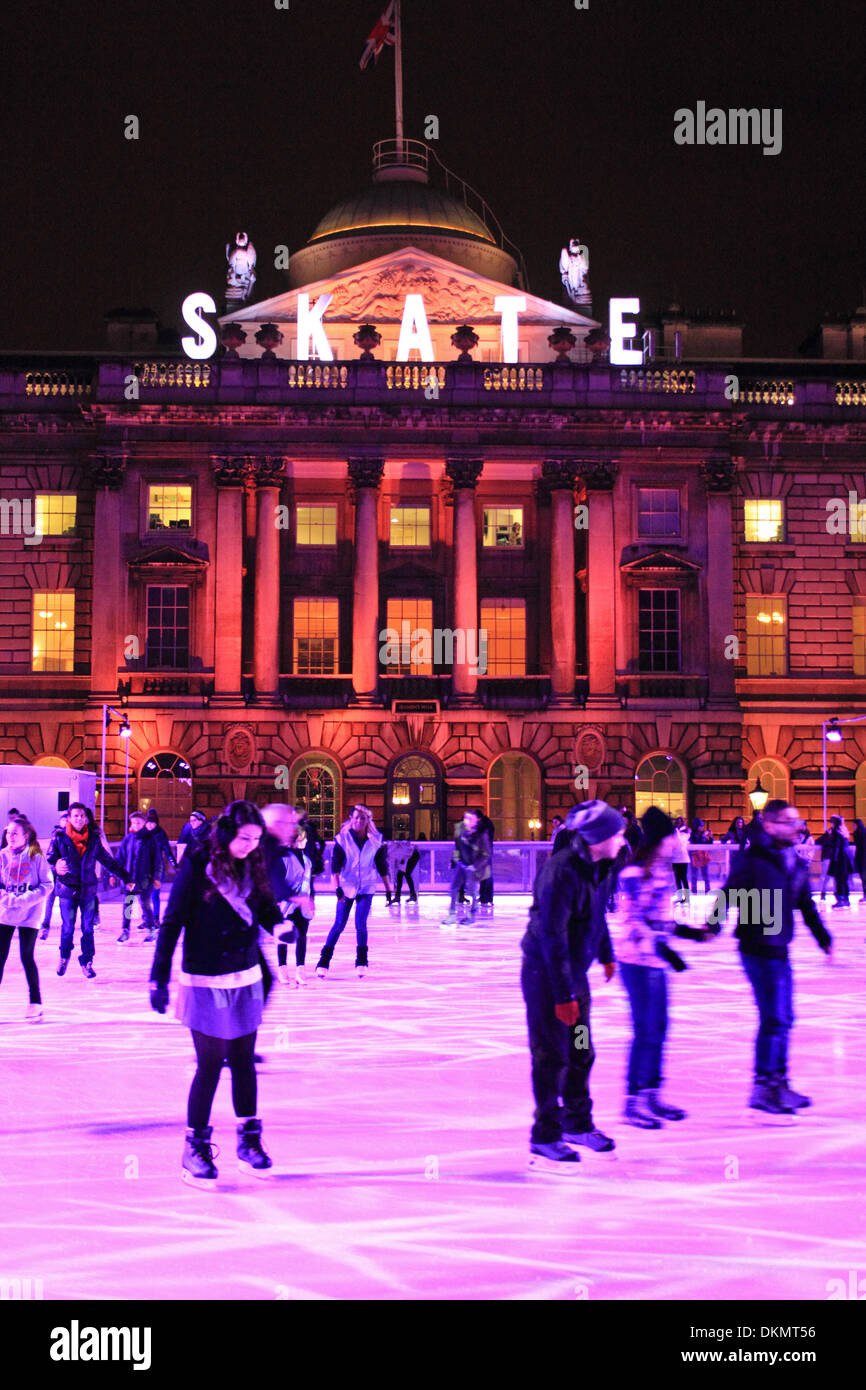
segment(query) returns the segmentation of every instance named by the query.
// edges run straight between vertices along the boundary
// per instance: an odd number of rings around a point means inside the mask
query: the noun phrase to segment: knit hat
[[[624,818],[612,807],[602,800],[594,800],[581,803],[572,808],[566,819],[565,827],[568,831],[579,833],[586,843],[590,845],[597,844],[624,830],[627,826]]]
[[[656,806],[650,806],[641,818],[640,822],[645,838],[646,843],[650,845],[657,845],[665,838],[674,833],[674,823],[666,813]]]

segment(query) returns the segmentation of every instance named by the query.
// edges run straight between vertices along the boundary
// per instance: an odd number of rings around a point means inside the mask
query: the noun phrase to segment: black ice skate
[[[212,1126],[199,1129],[188,1129],[186,1133],[184,1152],[182,1162],[182,1179],[193,1186],[207,1187],[213,1184],[219,1175],[213,1160],[218,1150],[211,1142]]]
[[[794,1107],[782,1099],[779,1086],[775,1079],[771,1077],[756,1077],[749,1104],[750,1108],[770,1114],[780,1115],[785,1114],[789,1115],[794,1113]]]
[[[535,1171],[550,1172],[571,1176],[577,1173],[580,1155],[563,1142],[559,1140],[548,1143],[531,1143],[530,1148],[529,1168]]]
[[[69,962],[69,957],[61,957],[56,972],[58,976],[63,976],[66,972]]]
[[[91,962],[79,961],[82,971],[86,978],[91,979],[96,977],[96,972]]]
[[[810,1107],[811,1099],[807,1096],[792,1089],[788,1082],[787,1076],[783,1073],[778,1073],[773,1078],[776,1083],[778,1096],[783,1104],[795,1110]]]
[[[584,1147],[596,1152],[608,1152],[615,1149],[615,1141],[596,1129],[586,1131],[576,1132],[563,1132],[563,1140],[566,1144]]]
[[[624,1118],[627,1123],[639,1128],[655,1130],[663,1128],[662,1123],[654,1114],[647,1103],[646,1092],[642,1092],[637,1095],[627,1097],[624,1112]]]
[[[659,1089],[649,1089],[642,1093],[646,1098],[647,1105],[652,1114],[663,1120],[680,1121],[687,1118],[687,1112],[680,1108],[666,1103],[660,1099]]]
[[[257,1117],[242,1121],[237,1127],[238,1142],[237,1147],[238,1165],[241,1171],[249,1172],[258,1177],[264,1177],[273,1166],[272,1161],[264,1149],[261,1141],[262,1123]]]

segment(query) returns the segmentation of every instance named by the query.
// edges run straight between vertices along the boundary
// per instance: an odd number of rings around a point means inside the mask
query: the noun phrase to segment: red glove
[[[569,1026],[574,1026],[578,1021],[580,1016],[578,1001],[572,1000],[565,1003],[555,1005],[555,1013],[558,1020]]]

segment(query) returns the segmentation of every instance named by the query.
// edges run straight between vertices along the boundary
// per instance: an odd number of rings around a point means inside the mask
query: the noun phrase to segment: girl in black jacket
[[[183,954],[176,1009],[177,1017],[190,1028],[198,1065],[189,1093],[187,1130],[182,1175],[191,1184],[208,1186],[218,1177],[211,1141],[210,1112],[222,1065],[227,1062],[231,1073],[233,1105],[239,1120],[237,1154],[241,1169],[262,1177],[273,1165],[261,1142],[262,1123],[257,1117],[257,1081],[254,1061],[256,1033],[262,1018],[263,990],[258,939],[260,927],[272,932],[283,920],[270,888],[260,844],[265,827],[259,810],[247,801],[236,801],[216,820],[207,847],[191,848],[182,861],[159,933],[151,976],[151,1005],[158,1013],[166,1012],[172,958],[180,933],[184,931]]]

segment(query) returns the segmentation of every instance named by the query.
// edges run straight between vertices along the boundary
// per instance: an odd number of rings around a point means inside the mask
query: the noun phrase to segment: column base
[[[599,709],[620,710],[622,707],[619,697],[612,693],[604,695],[589,695],[586,700],[585,709]]]
[[[384,702],[380,697],[377,692],[368,692],[362,693],[354,692],[350,702],[350,707],[378,708],[381,709],[385,708]]]
[[[480,709],[483,707],[480,699],[477,693],[450,693],[448,699],[448,709],[466,709],[471,708]]]
[[[552,694],[548,701],[547,708],[565,708],[580,709],[583,705],[573,694]]]
[[[241,693],[233,691],[231,692],[215,692],[210,695],[208,709],[217,706],[224,708],[227,707],[243,707],[246,703]]]

